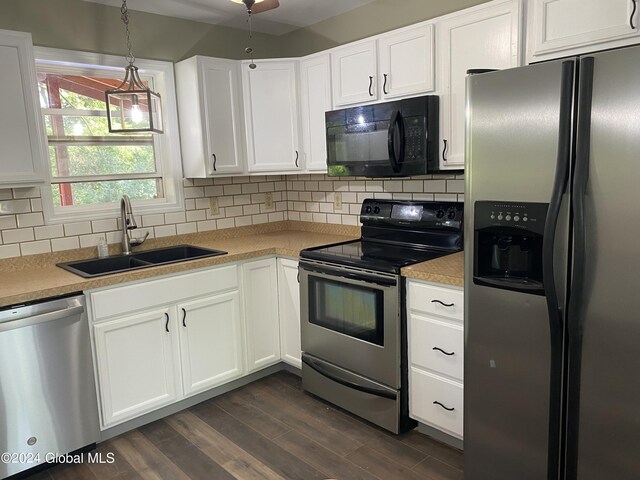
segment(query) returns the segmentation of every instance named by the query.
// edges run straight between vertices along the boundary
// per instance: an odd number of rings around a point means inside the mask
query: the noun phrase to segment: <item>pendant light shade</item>
[[[138,68],[134,64],[135,58],[132,54],[129,27],[129,20],[126,0],[122,0],[121,17],[126,29],[128,52],[127,60],[129,64],[125,69],[125,77],[121,84],[115,89],[106,91],[105,96],[107,111],[108,126],[111,133],[135,133],[140,132],[163,133],[163,126],[161,100],[160,94],[153,91],[139,78]]]

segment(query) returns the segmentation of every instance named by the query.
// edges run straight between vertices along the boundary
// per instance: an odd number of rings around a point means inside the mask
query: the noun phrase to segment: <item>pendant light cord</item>
[[[125,25],[128,54],[126,58],[130,65],[133,65],[135,61],[135,58],[132,53],[132,47],[130,35],[129,23],[130,21],[129,17],[129,13],[126,0],[123,1],[121,8],[121,19],[124,25]]]

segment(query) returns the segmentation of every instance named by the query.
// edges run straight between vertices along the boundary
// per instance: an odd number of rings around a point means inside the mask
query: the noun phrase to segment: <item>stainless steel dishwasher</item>
[[[52,457],[66,454],[97,442],[100,436],[94,377],[88,326],[84,311],[84,298],[79,295],[0,310],[0,455],[0,478],[4,478],[52,460]]]

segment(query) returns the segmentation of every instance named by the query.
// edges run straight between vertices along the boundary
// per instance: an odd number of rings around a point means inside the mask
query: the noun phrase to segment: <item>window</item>
[[[125,59],[117,57],[47,49],[36,49],[39,97],[43,113],[48,141],[51,186],[43,189],[43,206],[48,220],[53,222],[116,216],[122,194],[127,194],[136,205],[136,211],[141,213],[162,212],[182,209],[180,156],[178,148],[177,127],[172,64],[164,62],[137,61],[143,81],[161,93],[166,126],[164,134],[112,134],[108,132],[105,97],[105,90],[116,88],[123,79]]]

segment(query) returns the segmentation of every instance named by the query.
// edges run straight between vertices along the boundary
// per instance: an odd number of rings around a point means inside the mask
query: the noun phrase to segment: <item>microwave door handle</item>
[[[388,149],[389,159],[392,169],[396,173],[400,173],[402,160],[404,153],[404,125],[401,114],[399,110],[394,110],[394,111],[391,117],[388,133]],[[396,153],[396,147],[395,143],[396,129],[398,129],[400,139],[400,143],[397,156]]]

